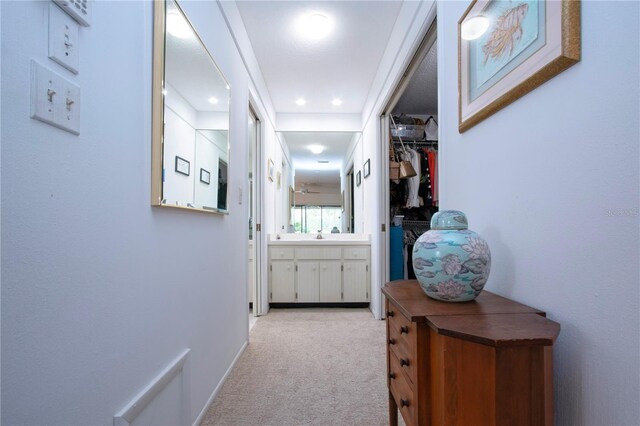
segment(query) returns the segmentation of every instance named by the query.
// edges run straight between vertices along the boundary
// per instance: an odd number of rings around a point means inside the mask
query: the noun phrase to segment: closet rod
[[[412,220],[403,220],[402,225],[403,223],[403,226],[407,225],[408,226],[428,226],[430,225],[430,221]]]
[[[403,142],[406,144],[426,145],[437,145],[438,143],[438,141],[418,141],[408,140]],[[400,145],[402,144],[398,141],[393,141],[394,145]]]

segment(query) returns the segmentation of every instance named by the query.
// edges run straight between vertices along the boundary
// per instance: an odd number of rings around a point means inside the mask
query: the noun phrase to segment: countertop
[[[275,245],[279,246],[286,245],[317,245],[328,246],[355,245],[370,245],[370,238],[368,234],[323,234],[323,239],[317,239],[315,234],[280,234],[281,239],[277,239],[276,234],[269,234],[268,245]]]

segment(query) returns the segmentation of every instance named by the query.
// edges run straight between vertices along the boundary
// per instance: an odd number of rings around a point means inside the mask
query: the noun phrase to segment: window
[[[296,206],[292,208],[292,217],[295,233],[316,233],[319,229],[324,233],[330,233],[335,226],[340,232],[342,227],[341,220],[342,209],[338,206]]]

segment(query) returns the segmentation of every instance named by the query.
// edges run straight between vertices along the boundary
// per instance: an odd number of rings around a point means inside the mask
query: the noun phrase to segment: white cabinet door
[[[342,264],[341,261],[321,261],[319,264],[320,273],[319,278],[319,302],[342,302],[342,273],[341,268]]]
[[[307,303],[312,302],[318,302],[319,296],[319,277],[318,262],[314,261],[298,261],[296,274],[297,284],[297,302]]]
[[[368,267],[366,261],[344,261],[343,284],[344,292],[343,302],[365,302],[369,301],[369,292]]]
[[[282,303],[288,303],[295,302],[295,278],[294,261],[271,261],[271,272],[270,276],[271,280],[271,302]]]

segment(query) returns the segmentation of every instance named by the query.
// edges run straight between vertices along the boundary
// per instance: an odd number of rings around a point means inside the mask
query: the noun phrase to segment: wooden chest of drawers
[[[559,324],[545,318],[543,312],[485,291],[475,301],[463,303],[447,303],[428,299],[415,280],[389,282],[382,290],[386,297],[387,361],[390,425],[397,425],[398,410],[407,425],[551,425],[553,421],[553,407],[552,346],[560,330]]]

